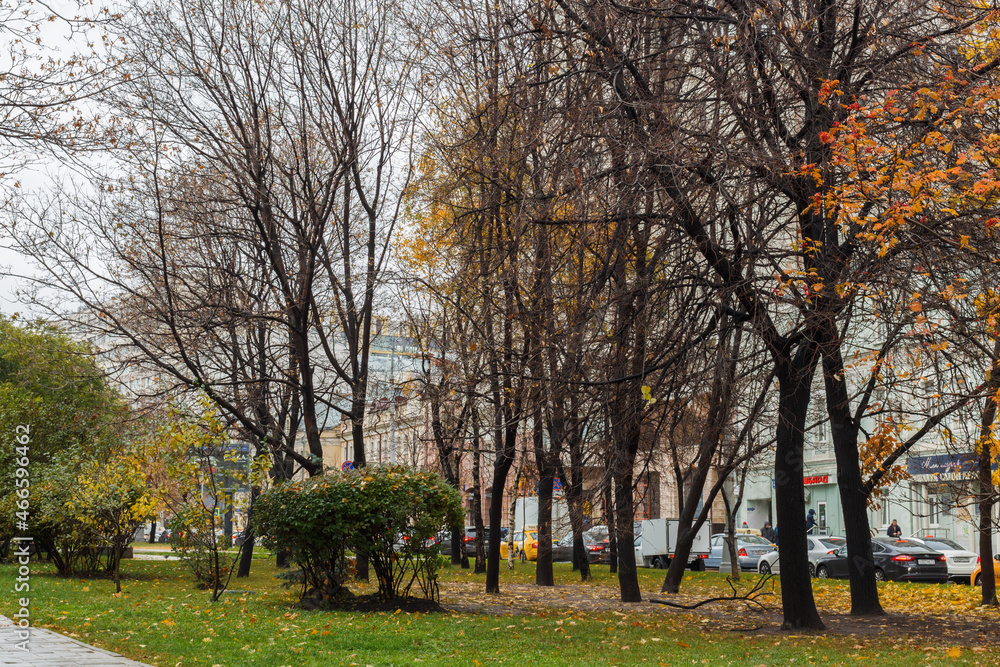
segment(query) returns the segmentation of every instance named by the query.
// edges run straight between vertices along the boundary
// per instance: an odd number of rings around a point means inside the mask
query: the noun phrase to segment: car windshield
[[[925,544],[930,548],[938,550],[950,550],[965,551],[966,549],[957,543],[953,541],[945,539],[926,539]]]
[[[743,544],[762,545],[770,546],[771,542],[759,536],[753,535],[737,535],[738,542]]]
[[[820,540],[819,540],[822,545],[829,548],[834,549],[838,548],[845,545],[845,540],[840,538],[825,538]]]
[[[609,537],[607,525],[599,525],[591,528],[584,533],[589,535],[596,540],[601,541]]]

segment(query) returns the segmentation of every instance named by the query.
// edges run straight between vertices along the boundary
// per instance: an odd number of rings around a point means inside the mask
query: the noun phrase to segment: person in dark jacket
[[[900,538],[902,533],[901,528],[898,524],[896,519],[893,519],[891,525],[887,529],[887,536],[894,538]]]
[[[765,523],[761,531],[761,536],[765,539],[772,543],[776,543],[777,539],[776,533],[770,522],[765,522]]]
[[[806,520],[806,534],[812,534],[815,526],[816,526],[815,511],[814,509],[809,509]]]

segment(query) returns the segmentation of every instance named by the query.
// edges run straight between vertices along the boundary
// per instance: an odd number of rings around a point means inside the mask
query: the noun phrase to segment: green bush
[[[334,472],[304,480],[284,483],[264,493],[254,506],[254,529],[271,549],[290,548],[303,573],[303,598],[315,596],[327,602],[341,594],[347,572],[347,552],[366,555],[378,581],[379,595],[386,600],[407,596],[418,590],[427,598],[437,600],[437,570],[440,560],[433,545],[428,543],[442,527],[461,521],[462,513],[460,495],[440,475],[399,467],[368,467],[357,471]]]

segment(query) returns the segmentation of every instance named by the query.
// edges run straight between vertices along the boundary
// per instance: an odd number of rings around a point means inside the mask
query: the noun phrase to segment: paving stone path
[[[23,640],[18,636],[18,628],[10,619],[0,614],[0,667],[12,666],[43,667],[149,667],[151,666],[128,659],[121,655],[94,647],[46,629],[31,628],[27,652],[17,648],[17,644]]]

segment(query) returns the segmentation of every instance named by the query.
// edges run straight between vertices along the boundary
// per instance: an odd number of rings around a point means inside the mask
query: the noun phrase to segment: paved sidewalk
[[[146,664],[130,660],[118,654],[96,648],[46,629],[30,628],[29,651],[22,651],[16,646],[21,640],[17,633],[18,629],[9,618],[0,615],[0,667],[12,666],[47,667],[150,667]]]

